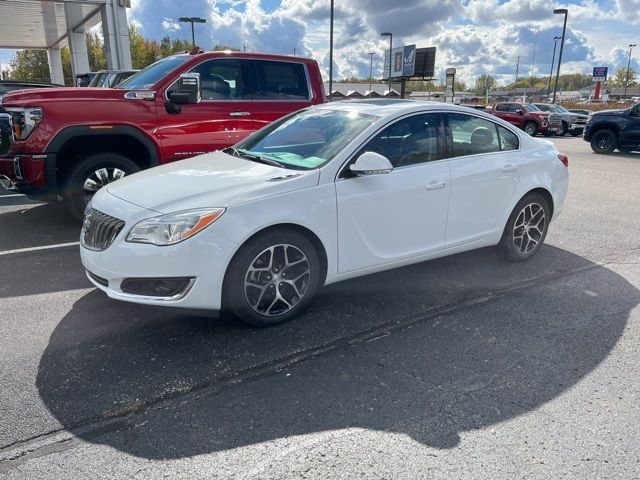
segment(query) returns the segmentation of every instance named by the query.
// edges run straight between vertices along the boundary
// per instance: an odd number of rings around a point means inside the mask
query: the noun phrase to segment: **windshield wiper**
[[[285,165],[275,160],[270,159],[259,155],[253,154],[245,150],[237,149],[233,147],[229,147],[225,149],[224,148],[223,152],[231,155],[240,157],[245,158],[249,160],[274,166],[282,168],[287,168]]]

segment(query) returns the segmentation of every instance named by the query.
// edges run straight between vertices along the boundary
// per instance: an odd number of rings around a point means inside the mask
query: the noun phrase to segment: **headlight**
[[[183,211],[160,216],[144,220],[135,225],[127,236],[126,241],[136,243],[144,243],[162,246],[176,244],[194,235],[216,221],[224,212],[225,208],[212,208],[208,209],[200,209]]]
[[[24,108],[7,108],[6,111],[12,114],[13,119],[12,123],[13,135],[16,140],[25,140],[35,129],[42,120],[43,118],[43,109],[39,107],[28,107]]]

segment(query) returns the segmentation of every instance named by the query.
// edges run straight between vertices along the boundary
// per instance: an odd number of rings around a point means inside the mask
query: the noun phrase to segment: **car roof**
[[[468,114],[473,113],[495,120],[496,117],[484,112],[480,110],[470,109],[466,107],[448,103],[439,102],[395,99],[364,99],[360,100],[341,100],[317,105],[316,108],[355,111],[376,116],[399,115],[408,114],[416,112],[440,111],[444,110]]]

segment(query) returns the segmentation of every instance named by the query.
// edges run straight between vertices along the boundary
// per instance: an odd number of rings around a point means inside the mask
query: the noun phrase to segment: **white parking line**
[[[50,245],[17,249],[12,250],[0,251],[0,256],[6,255],[23,253],[37,251],[53,249],[61,248],[71,246],[78,246],[80,242],[68,242],[70,243],[65,243]]]

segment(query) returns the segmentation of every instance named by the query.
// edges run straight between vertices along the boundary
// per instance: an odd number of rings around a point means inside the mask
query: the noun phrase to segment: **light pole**
[[[547,93],[547,97],[546,101],[548,101],[548,98],[550,94],[551,87],[551,83],[553,76],[553,70],[555,59],[555,54],[557,45],[557,41],[563,38],[559,36],[555,36],[554,39],[554,46],[552,60],[550,73],[549,78]]]
[[[558,62],[556,78],[554,88],[552,103],[555,103],[556,99],[556,94],[558,86],[559,76],[562,58],[564,44],[566,36],[566,29],[568,13],[567,9],[562,8],[560,9],[554,9],[554,14],[564,14],[564,19],[563,30],[561,40],[561,46],[559,54],[559,58]]]
[[[369,81],[370,79],[369,86],[369,97],[371,97],[372,87],[372,63],[373,57],[375,54],[375,52],[369,52],[370,58],[370,72]]]
[[[329,68],[329,101],[333,100],[332,99],[332,95],[333,73],[333,41],[334,19],[334,0],[330,0],[330,37],[329,60],[330,63]]]
[[[296,49],[295,47],[291,50],[293,50],[293,57],[297,56],[296,55]]]
[[[629,83],[630,67],[631,55],[633,47],[634,47],[638,46],[635,44],[630,44],[629,47],[629,52],[628,63],[627,67],[625,84],[624,93],[624,98],[626,98],[627,92],[627,88]]]
[[[185,23],[189,23],[191,24],[192,36],[192,47],[195,48],[196,46],[195,40],[194,23],[206,23],[206,19],[205,19],[198,17],[179,17],[179,22]]]
[[[389,67],[388,88],[388,92],[389,98],[391,95],[391,83],[392,61],[392,45],[393,47],[392,40],[392,33],[390,32],[384,32],[380,34],[383,37],[389,36]]]

